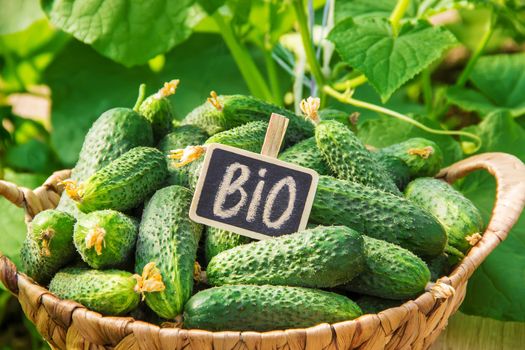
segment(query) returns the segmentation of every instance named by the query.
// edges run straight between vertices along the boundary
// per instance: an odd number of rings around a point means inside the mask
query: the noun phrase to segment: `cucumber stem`
[[[262,98],[268,101],[272,101],[273,97],[271,92],[266,83],[262,75],[245,46],[241,44],[231,27],[230,23],[227,23],[219,12],[217,11],[212,17],[219,28],[224,41],[228,47],[251,93],[256,97]]]
[[[353,89],[361,85],[362,85],[368,81],[365,75],[363,74],[362,74],[358,76],[357,77],[340,82],[334,84],[333,87],[337,90],[338,90],[345,91],[343,90]]]
[[[467,137],[476,141],[477,147],[471,152],[473,153],[480,149],[483,140],[476,135],[465,131],[449,130],[440,130],[431,128],[405,115],[389,109],[363,101],[355,99],[347,94],[341,93],[329,86],[325,86],[324,89],[326,93],[340,102],[362,108],[370,110],[393,117],[413,125],[425,131],[433,134],[462,136]]]
[[[392,29],[394,36],[397,36],[399,32],[400,26],[400,22],[404,15],[410,3],[410,0],[398,0],[396,5],[389,19],[391,24]]]
[[[146,97],[146,84],[140,84],[139,89],[139,93],[135,104],[133,108],[134,112],[138,112],[141,105],[145,99]]]

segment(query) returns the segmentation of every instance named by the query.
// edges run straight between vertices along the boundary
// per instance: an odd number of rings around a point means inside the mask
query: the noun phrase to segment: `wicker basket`
[[[0,256],[0,280],[18,299],[26,315],[36,326],[41,335],[56,349],[215,349],[219,350],[256,349],[290,349],[428,349],[445,327],[449,318],[459,307],[464,297],[468,279],[487,256],[506,236],[518,218],[525,204],[525,167],[521,161],[513,156],[501,153],[485,153],[461,161],[441,171],[439,177],[451,182],[477,169],[486,169],[497,179],[496,201],[488,227],[483,237],[450,276],[442,278],[417,299],[379,313],[364,315],[357,319],[333,324],[322,324],[305,329],[278,330],[264,333],[250,332],[213,332],[172,328],[166,328],[124,317],[105,317],[74,302],[59,299],[17,270],[13,263],[5,256]],[[0,180],[0,193],[17,206],[25,208],[28,223],[37,212],[57,206],[61,190],[56,184],[70,175],[68,170],[55,173],[40,187],[33,191]]]

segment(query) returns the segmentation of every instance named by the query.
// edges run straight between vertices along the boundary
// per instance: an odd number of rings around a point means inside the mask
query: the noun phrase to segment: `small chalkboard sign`
[[[268,155],[259,154],[220,144],[209,144],[190,209],[190,218],[196,222],[224,229],[256,239],[265,239],[295,232],[305,229],[317,187],[318,175],[314,170],[302,167],[276,159],[288,120],[281,116],[273,114],[270,122],[262,152]]]

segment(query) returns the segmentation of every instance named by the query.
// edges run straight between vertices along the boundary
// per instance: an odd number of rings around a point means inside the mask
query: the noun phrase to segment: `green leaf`
[[[331,32],[328,38],[334,43],[339,54],[349,65],[363,73],[381,96],[382,100],[386,101],[397,89],[441,56],[444,51],[456,42],[454,36],[447,30],[441,27],[432,27],[428,22],[420,21],[415,25],[407,23],[402,26],[398,36],[394,36],[387,18],[372,18],[354,19],[350,18],[338,24]]]
[[[207,13],[211,15],[212,14],[219,8],[223,5],[225,4],[226,0],[197,0],[197,2]]]
[[[135,101],[139,84],[146,83],[150,92],[154,92],[166,81],[176,78],[182,80],[176,94],[172,98],[176,115],[181,118],[197,105],[203,103],[211,90],[215,90],[219,93],[248,93],[245,84],[239,77],[239,72],[220,36],[200,34],[195,35],[175,50],[166,55],[166,62],[161,72],[154,73],[146,65],[127,69],[101,56],[87,46],[76,41],[71,42],[56,59],[46,72],[46,80],[51,88],[53,97],[52,116],[52,143],[58,153],[60,160],[68,166],[73,166],[76,161],[85,135],[90,126],[102,112],[114,107],[132,107]]]
[[[91,45],[101,54],[127,66],[131,66],[146,63],[149,59],[166,52],[189,37],[191,33],[191,23],[193,19],[189,11],[195,0],[179,0],[175,1],[155,0],[146,1],[94,0],[77,1],[73,0],[43,0],[43,6],[52,22],[61,29],[87,44]]]
[[[455,87],[448,89],[447,96],[450,102],[468,111],[474,111],[483,116],[494,110],[500,109],[507,110],[515,117],[525,114],[525,53],[509,55],[504,54],[500,55],[487,56],[480,58],[469,77],[474,89],[461,88]]]
[[[35,21],[44,17],[44,14],[40,7],[39,0],[0,0],[0,35],[14,33],[23,30]]]
[[[484,316],[507,321],[525,321],[525,259],[525,218],[523,215],[509,234],[507,239],[496,248],[469,280],[466,299],[462,305],[462,311],[469,314]],[[477,126],[467,128],[468,131],[477,133],[483,139],[483,145],[480,152],[505,152],[513,154],[525,162],[525,135],[525,130],[507,113],[498,112],[490,115]],[[463,193],[474,202],[481,211],[486,221],[489,219],[495,199],[495,181],[487,172],[476,172],[466,178],[460,187]]]
[[[384,147],[396,143],[401,142],[409,138],[416,137],[422,137],[434,141],[439,145],[443,152],[445,164],[443,165],[448,165],[461,159],[463,155],[460,145],[455,139],[447,135],[438,135],[429,133],[403,121],[389,117],[381,117],[380,119],[368,120],[358,127],[358,137],[365,143],[377,147]],[[416,117],[415,119],[432,128],[438,129],[442,129],[438,123],[425,117]]]
[[[19,252],[26,233],[26,228],[24,220],[24,210],[15,206],[2,197],[0,201],[0,252],[8,257],[18,266],[20,263]],[[12,182],[20,186],[31,188],[35,188],[42,184],[47,176],[34,174],[18,174],[11,171],[5,171],[5,180]]]

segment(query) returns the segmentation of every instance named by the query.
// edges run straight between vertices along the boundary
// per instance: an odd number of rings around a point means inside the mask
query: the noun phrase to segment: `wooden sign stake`
[[[261,154],[270,157],[277,158],[286,132],[289,121],[289,119],[283,116],[276,113],[272,113],[266,133],[262,148],[261,150]]]

